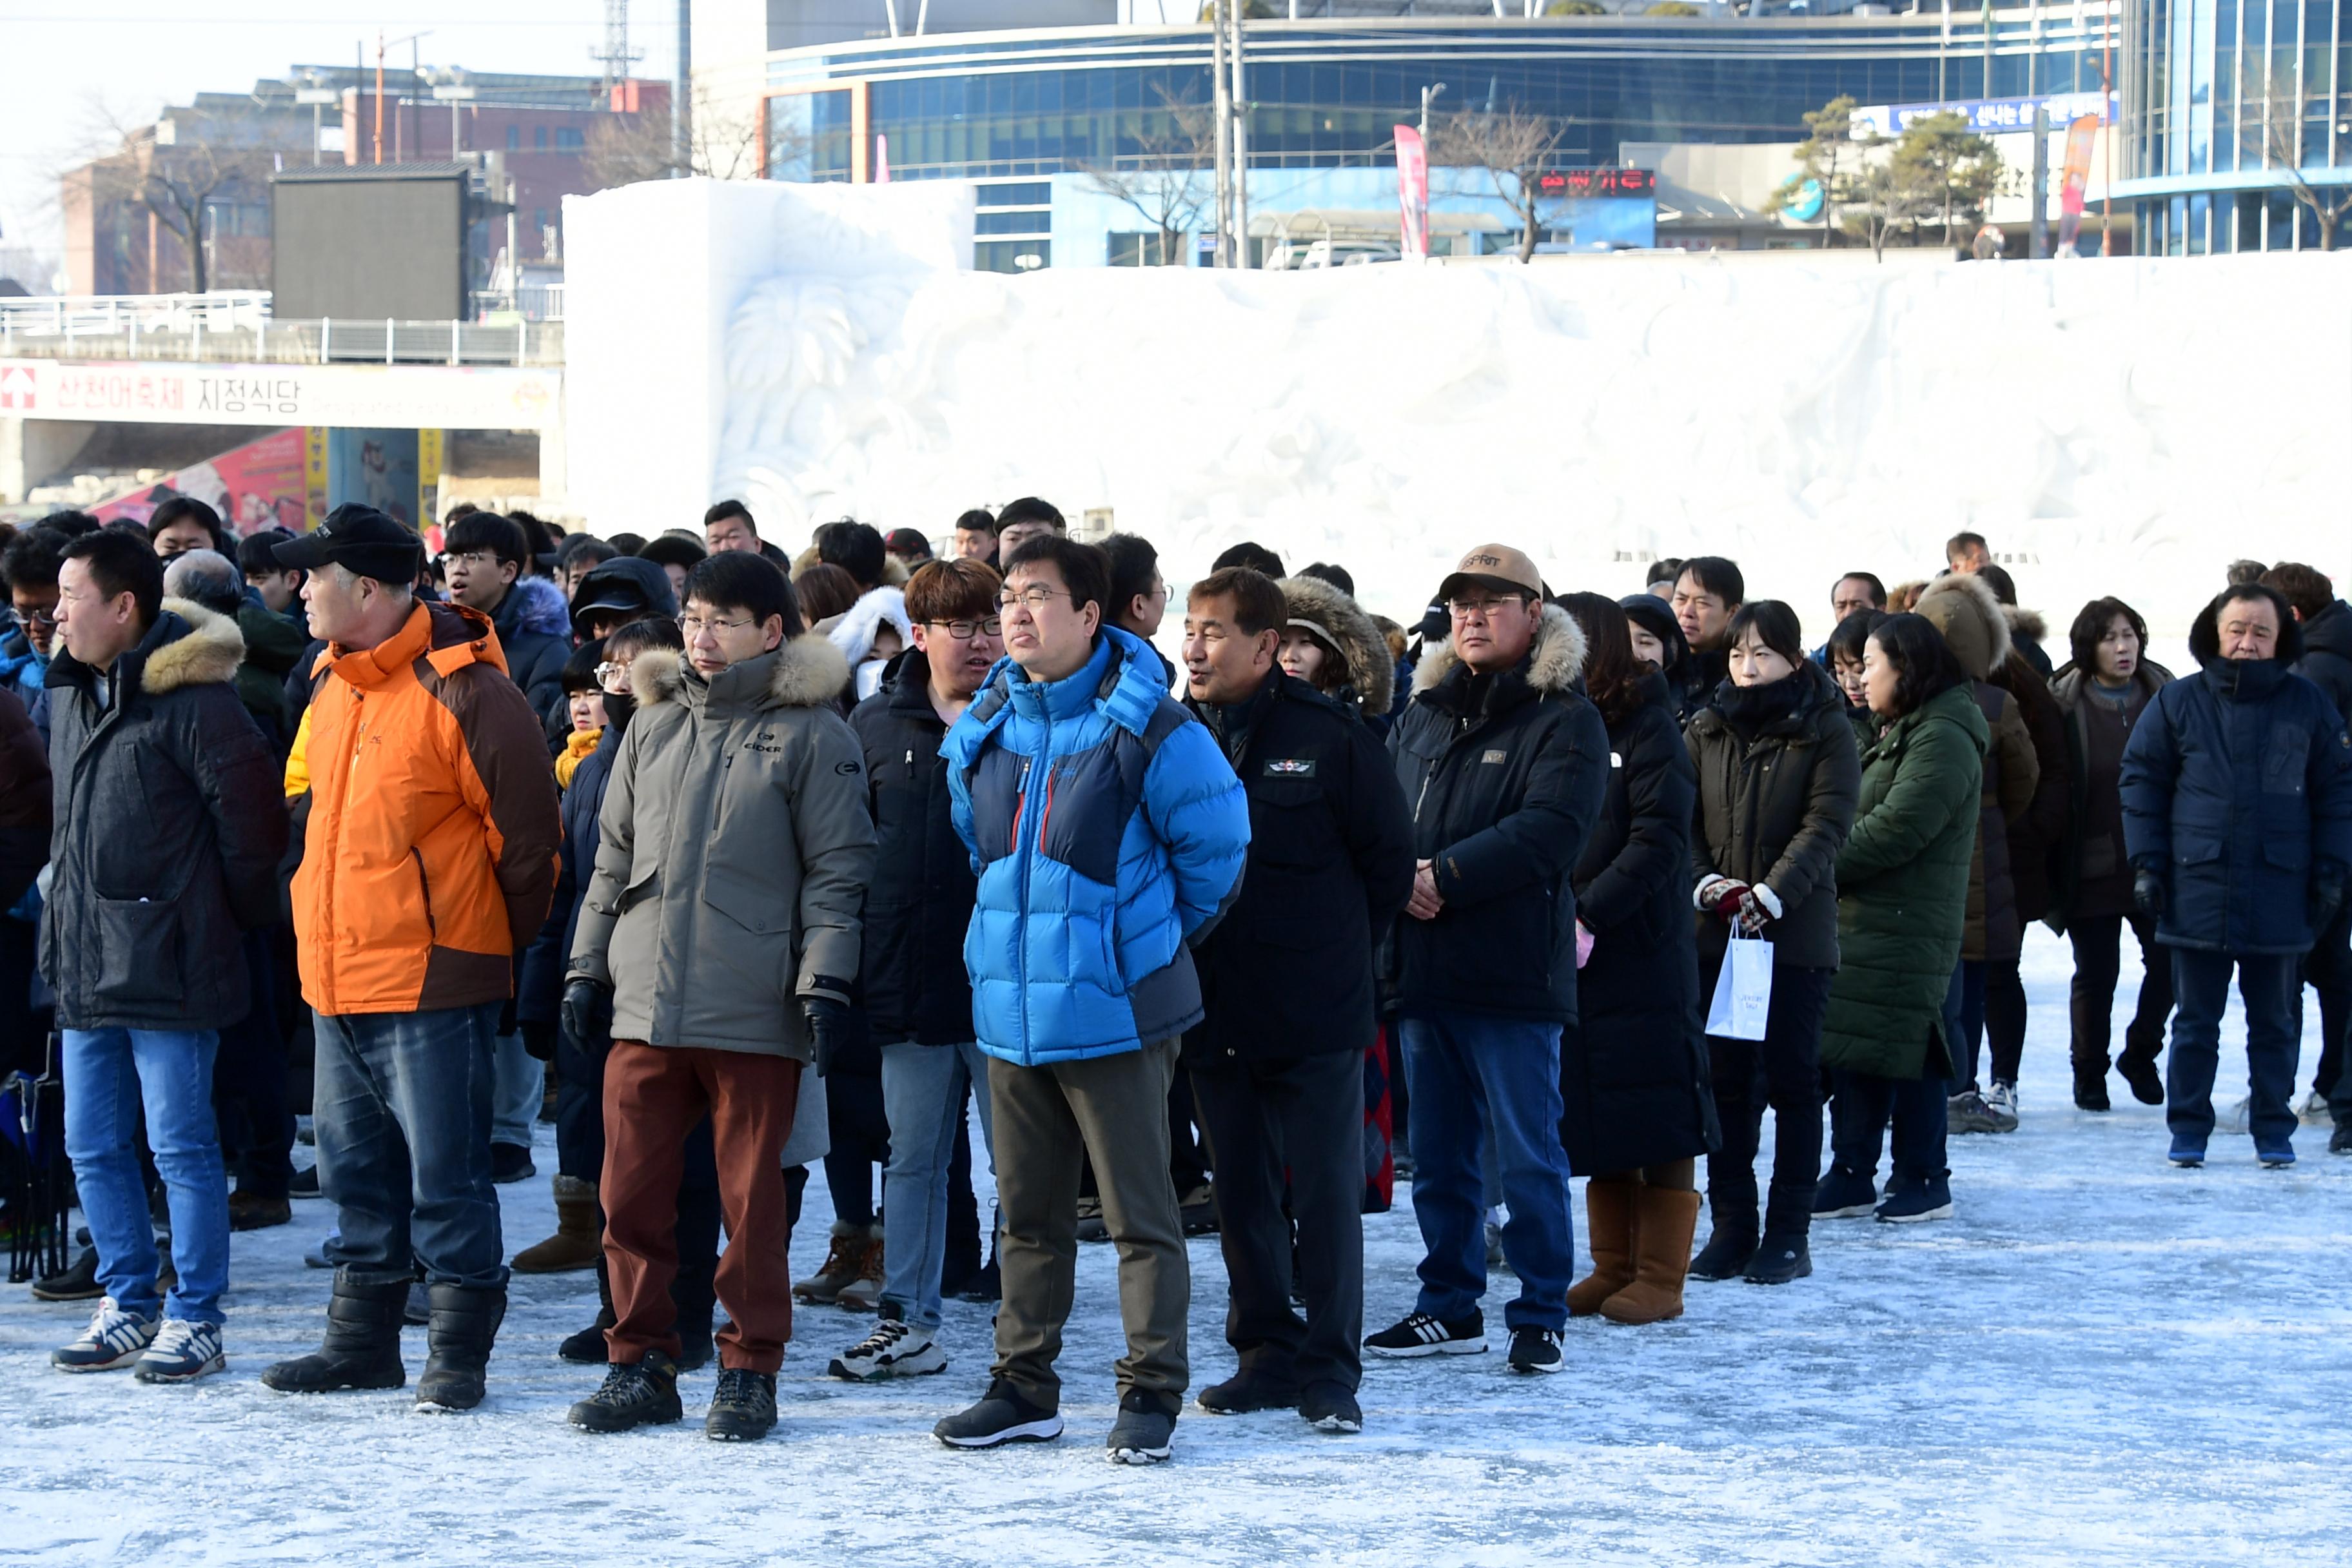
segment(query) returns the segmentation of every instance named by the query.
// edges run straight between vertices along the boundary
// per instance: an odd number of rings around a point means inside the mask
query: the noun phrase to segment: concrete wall
[[[94,423],[0,416],[0,504],[20,504],[31,488],[49,483],[68,468],[100,427]]]

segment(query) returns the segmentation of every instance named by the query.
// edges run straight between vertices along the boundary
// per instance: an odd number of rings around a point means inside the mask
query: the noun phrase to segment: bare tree
[[[586,132],[583,168],[597,189],[679,176],[671,122],[667,116],[638,113],[600,116]],[[699,84],[693,90],[689,120],[690,165],[685,174],[723,180],[757,179],[761,167],[760,113],[738,101],[721,100]],[[781,147],[785,162],[794,155],[789,134]]]
[[[1432,129],[1428,155],[1432,165],[1475,171],[1495,196],[1510,206],[1521,223],[1517,257],[1523,264],[1531,258],[1540,237],[1537,212],[1541,196],[1540,174],[1554,164],[1567,130],[1567,121],[1507,105],[1490,111],[1469,110],[1441,119]]]
[[[2352,210],[2352,186],[2329,185],[2324,193],[2304,174],[2305,163],[2326,161],[2326,127],[2337,118],[2338,99],[2322,96],[2309,100],[2322,110],[2320,128],[2315,132],[2306,121],[2306,104],[2289,69],[2273,74],[2263,103],[2263,152],[2265,166],[2281,169],[2294,200],[2313,211],[2323,252],[2336,249],[2337,226]]]
[[[1094,188],[1133,209],[1159,232],[1160,265],[1183,265],[1182,242],[1196,228],[1214,193],[1210,175],[1216,143],[1213,107],[1198,102],[1190,91],[1177,95],[1162,86],[1158,89],[1161,108],[1143,112],[1133,139],[1139,150],[1125,163],[1080,160],[1079,167]]]
[[[286,151],[287,127],[249,100],[200,101],[194,108],[172,108],[154,122],[130,127],[101,105],[93,106],[102,132],[112,146],[68,175],[69,181],[86,180],[92,204],[121,203],[143,207],[161,227],[177,238],[186,258],[190,291],[207,292],[213,281],[214,258],[206,231],[208,212],[225,201],[262,199],[279,153]],[[150,278],[149,288],[157,289],[161,279]]]

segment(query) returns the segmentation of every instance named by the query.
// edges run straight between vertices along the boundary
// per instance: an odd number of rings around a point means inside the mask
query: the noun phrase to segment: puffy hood
[[[1921,594],[1915,611],[1936,626],[1971,680],[1985,680],[2008,659],[2012,645],[2010,625],[1991,587],[1973,575],[1955,574],[1931,582]]]
[[[1571,616],[1556,605],[1546,604],[1526,669],[1527,685],[1540,695],[1559,695],[1571,691],[1580,676],[1588,651],[1583,631]],[[1428,649],[1415,671],[1412,689],[1417,693],[1436,687],[1458,664],[1450,638]]]
[[[2305,654],[2325,653],[2352,659],[2352,605],[2338,598],[2315,617],[2297,624]]]
[[[864,663],[871,654],[879,630],[886,625],[897,629],[903,647],[912,646],[911,625],[906,611],[903,590],[894,586],[882,586],[866,592],[846,611],[824,623],[820,629],[853,667]],[[862,683],[860,696],[872,694]]]
[[[618,556],[599,563],[583,577],[575,589],[563,627],[569,632],[579,630],[580,612],[604,599],[625,600],[643,605],[645,616],[676,618],[680,609],[666,567],[635,556]]]
[[[2231,590],[2216,595],[2195,618],[2189,636],[2189,647],[2201,668],[2223,662],[2219,643],[2219,610],[2235,590]],[[2305,650],[2304,627],[2284,608],[2281,596],[2283,625],[2272,661],[2285,669],[2301,660]]]
[[[551,579],[526,575],[512,584],[492,617],[494,626],[504,636],[525,633],[570,638],[572,627],[568,606],[561,589]]]
[[[2013,643],[2021,639],[2041,645],[2048,639],[2047,623],[2042,613],[2004,605],[2001,611],[2011,634]]]
[[[1345,684],[1362,711],[1375,715],[1387,714],[1393,700],[1394,669],[1385,638],[1353,597],[1320,578],[1297,576],[1282,579],[1277,585],[1284,594],[1289,625],[1307,628],[1345,662],[1348,679]]]
[[[1677,680],[1688,659],[1689,650],[1685,637],[1667,603],[1646,592],[1623,597],[1617,603],[1629,619],[1659,638],[1664,647],[1666,661],[1662,672],[1672,681]]]
[[[185,599],[165,598],[162,607],[186,623],[186,632],[148,652],[141,679],[142,689],[152,695],[188,686],[226,683],[233,679],[245,656],[244,637],[235,619]]]
[[[774,662],[768,678],[767,695],[772,705],[785,707],[819,707],[834,701],[849,678],[849,667],[840,652],[827,638],[811,632],[783,643],[771,657]],[[650,648],[640,653],[630,664],[631,685],[637,710],[642,712],[658,704],[679,700],[687,683],[688,667],[679,649]]]

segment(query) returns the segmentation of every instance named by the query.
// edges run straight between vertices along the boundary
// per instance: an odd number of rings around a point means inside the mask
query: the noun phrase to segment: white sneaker
[[[895,1319],[884,1319],[866,1339],[829,1363],[827,1375],[847,1381],[870,1381],[938,1373],[949,1364],[943,1350],[929,1331]]]
[[[2217,1114],[2215,1131],[2220,1133],[2241,1135],[2250,1133],[2252,1096],[2250,1095],[2238,1100],[2226,1110]]]
[[[1983,1100],[1983,1110],[1995,1132],[2014,1132],[2020,1124],[2017,1090],[2014,1085],[1995,1080]]]
[[[2335,1123],[2328,1101],[2316,1089],[2310,1090],[2295,1109],[2300,1123],[2305,1126],[2320,1127],[2333,1127]]]
[[[118,1369],[138,1360],[158,1335],[159,1318],[137,1316],[121,1308],[110,1296],[100,1300],[86,1330],[74,1341],[52,1352],[52,1366],[68,1373],[86,1373]]]
[[[226,1369],[219,1326],[207,1322],[167,1319],[132,1371],[135,1380],[144,1383],[188,1383]]]

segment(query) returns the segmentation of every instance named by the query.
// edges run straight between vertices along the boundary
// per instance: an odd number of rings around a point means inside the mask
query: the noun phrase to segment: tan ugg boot
[[[1639,1183],[1594,1179],[1587,1186],[1587,1235],[1594,1263],[1594,1272],[1570,1287],[1566,1297],[1570,1317],[1596,1315],[1608,1299],[1635,1281],[1636,1198],[1640,1189]]]
[[[1643,1185],[1635,1193],[1636,1271],[1634,1282],[1608,1298],[1600,1308],[1601,1316],[1620,1324],[1645,1324],[1678,1318],[1684,1311],[1684,1288],[1701,1199],[1697,1192]]]
[[[831,1226],[829,1252],[816,1274],[793,1288],[794,1300],[810,1304],[833,1304],[845,1288],[859,1279],[865,1270],[868,1244],[867,1227],[837,1221]]]
[[[559,1173],[552,1178],[552,1190],[557,1219],[555,1234],[517,1254],[510,1266],[516,1273],[550,1274],[593,1269],[603,1251],[597,1218],[598,1187],[594,1183]]]
[[[856,1278],[842,1289],[835,1300],[835,1305],[859,1311],[871,1311],[877,1306],[885,1281],[885,1255],[884,1226],[878,1222],[867,1229],[868,1244]]]

